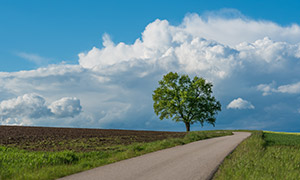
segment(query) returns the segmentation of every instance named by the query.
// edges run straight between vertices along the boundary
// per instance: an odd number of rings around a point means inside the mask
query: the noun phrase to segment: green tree
[[[190,125],[199,122],[203,127],[204,121],[215,126],[215,122],[216,120],[215,115],[221,110],[221,106],[220,102],[216,100],[214,96],[212,96],[212,84],[205,81],[205,79],[195,76],[193,80],[190,79],[188,75],[183,75],[181,76],[176,73],[171,72],[166,75],[163,78],[159,83],[159,87],[155,90],[152,96],[154,103],[153,107],[156,114],[161,120],[171,118],[176,122],[184,122],[186,127],[186,131],[190,131]]]

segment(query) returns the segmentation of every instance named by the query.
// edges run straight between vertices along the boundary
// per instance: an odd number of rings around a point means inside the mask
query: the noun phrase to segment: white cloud
[[[277,91],[283,93],[296,94],[300,93],[300,82],[296,82],[298,83],[291,84],[280,86],[278,87]]]
[[[53,102],[49,107],[49,108],[54,115],[59,118],[69,117],[73,117],[79,114],[80,113],[82,108],[80,104],[80,100],[74,97],[65,97],[61,99]]]
[[[238,50],[243,53],[241,53],[241,58],[247,57],[246,58],[250,57],[254,60],[263,60],[267,62],[268,63],[272,62],[281,61],[285,59],[285,56],[291,55],[292,56],[298,56],[294,53],[296,53],[298,46],[299,45],[291,45],[284,42],[276,42],[272,41],[269,37],[264,37],[263,39],[259,39],[257,40],[253,43],[241,43],[237,46],[237,50]]]
[[[37,102],[30,106],[40,106],[40,115],[33,110],[33,115],[25,113],[27,110],[20,110],[21,108],[11,110],[1,110],[2,123],[27,124],[36,116],[39,117],[33,122],[40,125],[55,125],[56,123],[64,126],[80,126],[80,127],[131,128],[140,129],[151,127],[152,129],[168,128],[169,131],[181,126],[169,121],[159,121],[153,112],[153,102],[151,96],[159,81],[165,73],[172,71],[189,74],[191,76],[197,75],[206,78],[214,84],[214,93],[221,104],[236,97],[242,97],[254,101],[257,107],[249,114],[243,113],[244,118],[235,117],[239,111],[232,112],[224,108],[220,114],[220,119],[216,120],[225,126],[232,123],[232,118],[240,119],[235,121],[247,121],[248,122],[234,123],[244,127],[246,123],[250,128],[252,122],[249,120],[258,118],[263,119],[269,127],[280,122],[274,122],[280,115],[275,116],[273,111],[264,111],[265,107],[271,107],[276,101],[283,101],[287,106],[300,107],[294,99],[286,99],[281,96],[282,93],[289,93],[296,96],[299,91],[298,84],[286,84],[290,82],[297,82],[300,72],[300,28],[295,24],[290,26],[281,26],[273,22],[259,21],[246,18],[236,11],[233,15],[223,17],[222,13],[206,14],[204,17],[196,14],[187,15],[180,25],[172,25],[167,20],[158,19],[146,26],[142,36],[132,44],[116,43],[111,40],[108,34],[103,35],[103,47],[94,47],[84,53],[79,54],[79,65],[68,65],[68,64],[51,65],[46,67],[30,71],[8,72],[0,72],[0,101],[22,97],[24,94],[39,93],[39,97],[47,97],[47,101],[38,101],[38,97],[32,97],[32,101]],[[240,98],[236,99],[228,105],[229,108],[255,108],[251,103]],[[19,109],[20,112],[17,118],[13,113]],[[294,114],[290,115],[290,119],[297,119]],[[62,98],[62,97],[77,97],[78,99]],[[45,116],[43,113],[50,113],[52,116]],[[260,90],[264,96],[261,98]],[[284,84],[278,87],[276,84]],[[276,93],[276,97],[271,94]]]
[[[105,46],[101,50],[95,47],[87,53],[83,53],[79,54],[79,62],[83,67],[92,69],[100,72],[114,69],[114,71],[126,71],[130,68],[138,66],[146,66],[147,72],[154,68],[165,70],[170,70],[201,74],[202,74],[210,78],[224,78],[230,74],[231,69],[240,63],[233,60],[238,56],[238,52],[226,46],[213,41],[208,41],[200,37],[194,37],[190,34],[184,32],[181,28],[172,26],[166,21],[156,20],[156,21],[148,25],[143,33],[142,40],[137,39],[135,43],[131,45],[126,45],[123,43],[116,44],[105,42],[110,40],[106,34],[103,38],[104,40],[104,44],[109,44],[109,46]]]
[[[256,21],[237,17],[232,19],[228,19],[214,16],[205,19],[196,14],[185,16],[185,18],[182,24],[178,26],[172,26],[165,20],[156,20],[148,25],[142,34],[142,38],[136,40],[134,44],[113,43],[106,33],[103,37],[103,43],[104,47],[101,49],[94,47],[88,52],[79,54],[79,62],[81,66],[98,71],[126,71],[131,68],[142,65],[149,71],[154,68],[159,68],[165,71],[170,70],[201,75],[211,80],[222,79],[230,76],[236,70],[243,70],[251,66],[259,71],[271,73],[280,70],[284,70],[290,67],[294,67],[297,62],[288,60],[300,58],[300,29],[298,25],[294,25],[290,27],[283,27],[271,22],[261,21]],[[285,34],[278,39],[278,34]]]
[[[251,103],[247,101],[242,99],[243,98],[238,98],[236,99],[235,99],[232,101],[227,105],[227,109],[253,109],[255,108]]]
[[[18,123],[23,124],[27,124],[27,125],[32,123],[29,119],[36,119],[48,117],[54,117],[58,118],[69,117],[73,117],[77,115],[81,112],[81,107],[79,99],[75,98],[70,98],[66,97],[61,99],[54,102],[48,107],[45,99],[41,96],[37,94],[31,93],[33,94],[25,94],[21,96],[14,98],[6,100],[0,102],[0,120],[1,120],[0,124],[5,123],[10,124],[14,124]],[[25,121],[23,119],[24,117]]]
[[[7,100],[1,101],[0,106],[1,118],[9,117],[24,116],[31,118],[39,118],[43,116],[48,116],[50,113],[49,109],[45,105],[45,99],[42,97],[36,94],[25,94],[25,95],[14,98]]]
[[[257,89],[261,91],[263,91],[263,95],[269,95],[273,92],[274,93],[280,93],[295,94],[299,94],[300,92],[300,82],[295,83],[291,84],[283,85],[276,88],[275,86],[275,82],[274,82],[270,84],[261,84],[257,86]]]
[[[238,44],[244,42],[253,42],[258,39],[262,39],[265,37],[269,37],[276,41],[282,41],[294,44],[299,43],[300,39],[300,29],[299,25],[295,24],[288,26],[284,27],[270,21],[259,21],[247,18],[235,10],[233,10],[234,16],[228,17],[224,17],[222,12],[212,13],[204,17],[197,14],[193,14],[186,16],[181,26],[190,34],[203,37],[207,39],[211,39],[219,42],[233,47]],[[227,9],[227,15],[231,11]]]

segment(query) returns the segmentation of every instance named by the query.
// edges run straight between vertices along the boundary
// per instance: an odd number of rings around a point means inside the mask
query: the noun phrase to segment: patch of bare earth
[[[154,131],[142,131],[126,130],[104,129],[95,129],[73,128],[65,128],[43,127],[35,127],[13,126],[0,126],[0,145],[10,146],[33,151],[52,151],[71,150],[80,152],[85,151],[92,151],[105,150],[113,147],[119,145],[126,145],[137,142],[148,142],[166,139],[171,138],[181,138],[185,136],[186,132],[176,132]]]

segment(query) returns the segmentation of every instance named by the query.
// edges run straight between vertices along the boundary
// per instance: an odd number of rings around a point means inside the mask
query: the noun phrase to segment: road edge
[[[231,155],[240,144],[249,138],[254,134],[250,132],[248,133],[251,133],[248,137],[243,140],[238,144],[237,144],[235,148],[234,146],[234,149],[226,155],[226,156],[220,163],[211,173],[207,179],[208,180],[213,180],[214,176],[217,172],[220,166],[229,155]],[[233,133],[235,133],[234,131]]]

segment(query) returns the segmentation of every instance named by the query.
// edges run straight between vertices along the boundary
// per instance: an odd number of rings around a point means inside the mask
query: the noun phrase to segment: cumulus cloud
[[[43,116],[47,116],[51,113],[45,104],[45,99],[42,97],[36,94],[25,94],[25,95],[14,98],[7,100],[5,100],[0,103],[0,113],[2,118],[7,117],[22,116],[26,116],[30,118],[39,118]]]
[[[1,117],[4,123],[9,121],[18,124],[23,124],[31,119],[40,119],[39,124],[48,125],[49,118],[64,118],[62,125],[86,127],[120,128],[139,129],[155,129],[166,128],[171,131],[182,127],[169,121],[159,121],[153,112],[153,102],[151,96],[163,75],[171,71],[204,77],[214,84],[214,92],[217,98],[222,103],[232,101],[227,107],[241,109],[255,109],[249,114],[237,114],[241,111],[232,111],[225,108],[219,115],[220,122],[216,122],[220,128],[227,127],[232,124],[239,128],[255,127],[259,124],[261,128],[274,126],[280,124],[282,118],[297,119],[296,114],[290,113],[288,117],[279,109],[276,114],[267,108],[282,101],[291,108],[298,107],[297,95],[299,91],[300,53],[300,30],[299,25],[282,26],[270,21],[259,21],[248,18],[236,11],[226,10],[229,16],[221,12],[202,15],[192,14],[187,15],[180,25],[172,25],[166,20],[156,20],[146,26],[141,37],[131,44],[120,42],[113,42],[107,34],[103,35],[103,47],[94,47],[87,51],[79,54],[78,65],[58,64],[29,71],[9,72],[0,72],[0,101],[5,102],[14,99],[24,99],[23,95],[31,96],[32,102],[28,107],[39,110],[26,111],[23,105],[13,105],[10,111],[7,105],[1,107]],[[240,98],[234,99],[235,97],[242,97],[256,102],[255,107],[249,102]],[[264,120],[265,124],[258,123],[250,125],[259,118]],[[285,92],[292,95],[291,99],[282,96]],[[17,118],[12,112],[19,112]],[[78,97],[76,98],[60,98],[62,97]],[[37,96],[29,95],[36,92]],[[80,111],[82,105],[85,111]],[[237,122],[232,122],[235,117]]]
[[[182,24],[178,26],[171,26],[167,20],[156,20],[148,25],[142,35],[141,39],[137,39],[134,44],[113,43],[106,33],[103,37],[103,48],[93,47],[88,53],[79,53],[79,62],[82,67],[92,69],[96,71],[106,71],[114,69],[114,71],[126,71],[138,66],[146,66],[147,71],[151,71],[154,68],[159,68],[165,71],[170,70],[200,75],[213,80],[223,79],[230,76],[237,70],[243,71],[250,68],[254,68],[261,73],[272,73],[280,70],[284,70],[300,63],[297,61],[289,61],[300,58],[300,48],[299,41],[300,29],[298,25],[294,25],[291,27],[283,27],[271,22],[263,21],[257,21],[241,18],[228,19],[220,17],[208,17],[205,19],[196,14],[187,15]],[[278,34],[285,35],[279,38]]]
[[[82,108],[80,104],[80,100],[74,97],[65,97],[61,99],[53,102],[49,107],[49,108],[54,115],[59,118],[68,117],[73,117],[77,115],[81,112]]]
[[[25,118],[28,123],[29,119],[37,119],[47,117],[54,117],[58,118],[69,117],[73,117],[77,115],[81,112],[81,107],[79,99],[73,98],[65,97],[52,103],[48,107],[45,99],[41,96],[32,92],[31,94],[25,94],[12,99],[4,100],[0,102],[0,119],[4,122],[10,124],[14,124],[20,121],[22,125],[25,122],[22,122],[22,118]]]
[[[243,98],[238,98],[236,99],[235,99],[232,101],[227,105],[227,109],[253,109],[255,108],[251,103],[247,101],[242,99]]]

